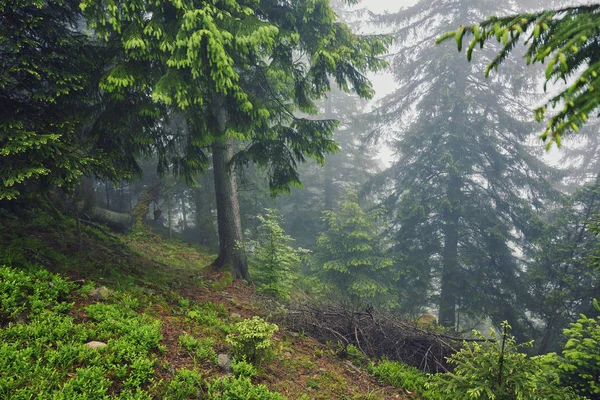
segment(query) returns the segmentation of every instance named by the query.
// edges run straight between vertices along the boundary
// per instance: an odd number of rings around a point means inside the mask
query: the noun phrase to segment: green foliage
[[[0,376],[0,397],[14,399],[47,398],[63,399],[112,397],[126,399],[150,399],[148,391],[155,382],[155,351],[159,348],[161,323],[144,315],[140,315],[128,307],[127,302],[116,304],[95,303],[86,307],[88,320],[85,324],[64,312],[70,310],[71,305],[65,302],[70,298],[68,291],[73,288],[58,276],[42,270],[19,271],[3,266],[1,282],[7,289],[6,314],[25,313],[27,318],[17,322],[9,321],[0,325],[0,363],[3,367]],[[106,348],[90,349],[84,344],[91,340],[104,340],[107,344]],[[15,307],[12,298],[18,298],[25,307]]]
[[[373,363],[368,366],[369,373],[378,378],[384,383],[414,392],[426,399],[437,399],[441,400],[445,398],[442,394],[432,389],[427,388],[427,383],[431,380],[431,375],[427,375],[415,368],[402,363],[386,360],[381,360],[375,364]]]
[[[577,322],[571,324],[570,328],[564,330],[564,334],[568,339],[563,349],[562,356],[559,360],[558,367],[562,372],[562,376],[564,383],[571,386],[581,395],[591,398],[597,398],[600,394],[600,320],[597,318],[591,318],[581,315]],[[596,310],[600,311],[599,303],[594,299],[594,305]]]
[[[253,162],[268,169],[270,187],[274,192],[289,191],[290,185],[300,185],[296,165],[308,156],[322,163],[325,154],[337,150],[337,145],[330,137],[337,122],[330,120],[311,120],[294,116],[297,109],[310,114],[317,112],[314,102],[330,90],[330,77],[345,91],[353,91],[363,98],[373,96],[372,85],[365,77],[367,70],[381,70],[387,64],[378,57],[384,53],[391,40],[382,36],[362,37],[354,35],[346,25],[336,22],[336,17],[327,0],[319,0],[307,3],[275,3],[270,1],[184,2],[148,2],[141,0],[104,3],[88,0],[81,3],[92,29],[107,40],[117,36],[127,57],[112,65],[101,83],[102,88],[118,99],[141,87],[149,88],[153,100],[190,116],[190,140],[186,141],[184,168],[192,172],[205,169],[208,159],[204,151],[208,144],[225,141],[226,137],[248,141],[248,146],[236,156],[235,162],[240,166]],[[299,60],[294,54],[308,54]],[[152,65],[152,73],[148,74],[147,65]]]
[[[258,216],[260,223],[257,240],[248,242],[248,247],[253,252],[250,261],[250,271],[258,284],[259,291],[270,294],[284,300],[289,300],[292,286],[297,277],[297,270],[301,262],[302,255],[308,252],[303,249],[295,249],[290,245],[294,240],[286,234],[280,226],[281,218],[275,209],[267,209],[265,216]]]
[[[188,334],[184,334],[179,337],[180,345],[184,348],[191,354],[195,361],[208,362],[214,365],[217,365],[217,355],[214,348],[216,341],[214,338],[206,338],[198,339]]]
[[[510,326],[504,321],[503,326],[503,335],[499,338],[493,330],[489,341],[477,342],[465,342],[462,349],[450,357],[449,362],[455,365],[453,372],[438,375],[425,386],[453,399],[546,399],[563,400],[580,398],[569,387],[561,386],[556,373],[550,369],[544,359],[539,357],[528,358],[526,354],[519,351],[524,347],[531,346],[531,343],[517,344],[513,336],[508,333]],[[480,333],[475,332],[476,337],[481,340],[486,340]]]
[[[58,312],[68,312],[72,306],[65,301],[73,287],[62,278],[41,268],[28,272],[18,270],[3,265],[0,269],[0,327],[19,317],[30,318],[46,309]]]
[[[563,81],[567,82],[574,76],[578,76],[568,86],[550,99],[548,103],[536,109],[535,114],[538,121],[543,119],[548,107],[561,106],[556,114],[551,117],[541,138],[545,140],[550,139],[548,147],[555,141],[559,147],[561,143],[561,135],[573,131],[577,132],[581,126],[587,122],[589,117],[600,105],[600,96],[596,90],[600,84],[600,63],[597,58],[600,14],[598,5],[586,5],[501,17],[493,16],[477,24],[465,27],[461,26],[455,31],[444,34],[437,43],[454,37],[460,52],[464,36],[472,36],[467,49],[467,57],[470,61],[472,52],[476,46],[483,46],[487,39],[495,39],[502,44],[503,48],[489,64],[486,71],[486,76],[504,62],[522,37],[525,36],[527,64],[547,61],[545,76],[547,82]]]
[[[243,360],[238,361],[234,360],[232,363],[233,376],[238,377],[244,377],[251,378],[255,377],[258,373],[255,367],[251,364]]]
[[[396,279],[393,269],[393,260],[385,256],[382,246],[382,240],[378,235],[378,213],[365,213],[359,205],[357,195],[348,192],[343,198],[336,211],[325,211],[324,216],[328,229],[317,238],[317,250],[315,254],[315,261],[326,282],[335,287],[345,296],[349,297],[353,301],[367,301],[384,305],[391,308],[396,304],[393,288],[393,283]]]
[[[245,360],[255,365],[259,365],[263,360],[267,360],[271,358],[273,354],[273,347],[272,336],[278,330],[278,326],[267,322],[255,315],[252,319],[246,319],[235,324],[233,328],[233,332],[226,337],[226,341],[231,347],[231,352],[234,359],[239,361]]]
[[[185,369],[179,369],[175,376],[168,385],[164,398],[167,400],[185,400],[195,398],[200,398],[203,392],[202,387],[202,377],[197,371]]]
[[[187,317],[197,323],[208,333],[212,333],[220,337],[223,337],[231,331],[230,327],[224,320],[227,316],[227,312],[222,304],[215,304],[210,302],[192,306],[187,313]]]
[[[253,385],[249,377],[239,376],[241,377],[222,377],[208,383],[208,398],[216,400],[243,400],[247,399],[260,400],[285,400],[287,398],[276,392],[270,392],[266,386],[262,385]]]

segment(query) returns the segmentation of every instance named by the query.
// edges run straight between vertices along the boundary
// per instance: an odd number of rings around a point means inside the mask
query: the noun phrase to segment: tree
[[[523,100],[521,96],[531,85],[531,80],[524,74],[501,74],[492,81],[484,81],[464,72],[481,68],[479,64],[470,64],[440,45],[431,50],[434,39],[450,25],[466,22],[474,15],[489,14],[506,6],[493,1],[468,2],[422,1],[410,9],[382,17],[382,23],[393,25],[399,44],[392,58],[398,89],[384,98],[372,117],[374,129],[381,135],[390,134],[396,156],[393,165],[381,174],[373,186],[384,200],[392,226],[389,235],[400,278],[397,283],[402,310],[412,312],[435,301],[439,309],[439,320],[445,327],[460,328],[459,315],[491,316],[495,323],[509,319],[517,334],[524,314],[521,297],[525,293],[520,262],[514,249],[525,245],[527,237],[535,233],[536,226],[530,223],[535,209],[547,203],[552,190],[545,178],[550,169],[531,154],[524,142],[533,129],[519,113]]]
[[[503,17],[491,17],[477,24],[459,27],[456,31],[447,33],[438,39],[438,43],[450,38],[455,38],[460,52],[464,36],[472,36],[466,51],[467,59],[471,60],[473,50],[478,46],[483,47],[487,39],[496,38],[502,45],[502,49],[488,65],[485,73],[487,77],[492,69],[496,70],[504,62],[524,35],[527,48],[525,55],[527,64],[548,61],[545,74],[546,83],[562,80],[568,85],[555,95],[544,105],[535,110],[536,120],[541,121],[545,117],[548,107],[561,107],[555,115],[550,118],[541,137],[544,141],[549,139],[548,146],[555,142],[560,146],[562,135],[573,131],[577,132],[581,126],[587,122],[589,117],[600,105],[600,95],[596,89],[600,87],[600,4],[567,7],[531,13],[524,13]]]
[[[595,217],[600,207],[600,177],[594,183],[587,185],[565,200],[562,206],[546,214],[542,232],[536,243],[532,260],[527,266],[526,273],[524,277],[529,287],[530,298],[527,304],[528,314],[534,322],[535,331],[531,336],[536,338],[536,351],[541,354],[559,349],[561,334],[568,324],[576,321],[580,314],[592,315],[593,310],[592,301],[600,295],[600,278],[598,266],[594,261],[600,242],[597,236]]]
[[[207,169],[206,147],[211,148],[214,173],[220,250],[215,266],[231,268],[235,277],[248,278],[246,262],[236,243],[243,240],[234,168],[254,163],[267,169],[271,189],[275,192],[288,191],[291,185],[300,185],[296,167],[308,157],[322,162],[325,154],[338,149],[330,134],[337,123],[332,120],[311,120],[297,117],[295,112],[316,113],[314,102],[330,90],[330,78],[345,91],[355,91],[360,97],[370,97],[374,91],[363,73],[381,68],[386,64],[377,57],[385,52],[388,39],[380,37],[358,37],[336,19],[326,0],[284,3],[272,0],[250,0],[222,2],[172,1],[147,2],[143,0],[106,2],[86,0],[82,4],[94,29],[101,37],[110,38],[119,34],[127,57],[113,67],[104,79],[102,87],[118,96],[138,87],[150,87],[153,100],[173,107],[176,112],[184,114],[190,126],[189,151],[186,155],[188,166],[196,170]],[[139,63],[150,64],[161,73],[155,81],[140,72]],[[247,147],[234,155],[234,140],[245,140]]]
[[[145,97],[133,92],[119,99],[108,99],[98,88],[98,81],[105,69],[118,55],[111,46],[94,40],[83,32],[84,18],[79,7],[79,1],[68,0],[36,1],[0,1],[0,153],[2,160],[0,167],[0,199],[14,199],[25,191],[39,192],[43,189],[58,187],[73,189],[80,183],[83,175],[117,181],[141,172],[134,157],[148,150],[153,141],[154,118],[148,118],[158,107],[147,102]],[[133,107],[145,110],[145,114],[127,113]]]
[[[250,266],[260,291],[270,294],[285,300],[289,300],[292,286],[298,274],[298,268],[301,262],[302,254],[307,252],[303,249],[294,249],[291,245],[293,239],[285,233],[280,224],[281,216],[273,209],[266,209],[266,215],[257,217],[260,222],[257,239],[248,243],[248,247],[251,251]]]
[[[344,196],[338,206],[336,211],[324,211],[324,218],[328,227],[317,239],[317,250],[315,254],[315,261],[320,275],[324,276],[324,281],[339,290],[343,298],[349,298],[353,303],[364,302],[374,303],[391,308],[396,304],[393,286],[395,275],[392,269],[393,261],[384,255],[384,250],[378,231],[378,220],[376,212],[367,213],[361,209],[356,195],[351,192]]]

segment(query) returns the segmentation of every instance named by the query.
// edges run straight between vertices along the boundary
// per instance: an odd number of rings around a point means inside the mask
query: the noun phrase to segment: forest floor
[[[37,393],[38,398],[181,398],[266,399],[272,397],[247,394],[249,389],[226,373],[217,363],[217,354],[227,353],[229,348],[225,340],[236,322],[257,316],[269,319],[270,300],[257,294],[251,284],[239,281],[233,282],[229,274],[216,271],[209,266],[214,257],[208,250],[176,239],[167,240],[148,228],[124,235],[113,233],[99,226],[77,225],[74,220],[50,210],[39,209],[19,215],[0,213],[0,265],[4,274],[0,276],[0,289],[4,290],[0,313],[0,362],[5,362],[4,372],[0,373],[0,398],[28,398],[28,394]],[[383,384],[370,374],[364,366],[343,357],[334,346],[326,346],[301,333],[291,332],[281,326],[274,338],[274,356],[260,365],[251,380],[253,387],[263,386],[290,399],[417,399],[405,390]],[[44,311],[34,311],[34,300],[30,311],[8,312],[11,293],[22,301],[26,295],[15,290],[39,283],[41,278],[14,278],[22,271],[37,271],[40,267],[62,277],[68,284],[67,303],[72,305],[67,313],[46,315],[59,306],[44,306]],[[109,345],[98,356],[83,349],[87,340],[101,340]],[[24,355],[37,358],[34,369],[11,361]],[[42,315],[52,323],[45,336],[38,332]],[[94,290],[105,286],[107,292],[100,294]],[[29,288],[27,293],[39,293],[38,289]],[[152,345],[140,343],[146,337]],[[60,333],[55,327],[67,325]]]

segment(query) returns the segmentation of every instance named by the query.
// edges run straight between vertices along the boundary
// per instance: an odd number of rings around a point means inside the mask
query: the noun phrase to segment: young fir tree
[[[332,80],[344,90],[369,98],[374,92],[364,73],[381,68],[386,64],[378,57],[386,51],[388,39],[379,37],[359,37],[338,21],[327,0],[304,2],[283,2],[271,0],[245,0],[218,2],[164,0],[153,2],[141,0],[96,1],[86,0],[82,4],[95,30],[104,38],[118,37],[127,56],[110,70],[103,84],[104,89],[120,96],[136,87],[150,87],[155,101],[169,105],[184,115],[191,126],[190,133],[193,152],[188,155],[188,165],[198,170],[206,169],[207,157],[201,156],[207,147],[211,150],[215,185],[219,242],[219,255],[214,265],[230,268],[235,277],[248,278],[246,259],[236,243],[243,241],[236,180],[232,167],[255,163],[268,170],[270,187],[274,192],[288,191],[291,185],[300,185],[296,167],[308,157],[322,162],[325,154],[336,150],[338,145],[330,138],[337,121],[300,119],[295,112],[316,113],[314,102],[330,90]],[[150,65],[161,74],[157,80],[140,72],[139,64]],[[233,156],[235,140],[245,140],[247,147]]]
[[[270,294],[284,300],[289,300],[292,287],[298,275],[298,269],[302,260],[302,255],[307,251],[303,249],[296,249],[291,246],[294,240],[284,232],[280,225],[281,217],[275,209],[267,209],[265,215],[257,217],[260,222],[257,232],[257,239],[248,243],[247,248],[251,249],[250,268],[254,279],[258,284],[259,291]]]
[[[475,74],[482,65],[467,63],[451,46],[434,46],[434,40],[450,26],[470,21],[473,17],[504,10],[505,5],[492,1],[422,1],[406,11],[380,17],[383,23],[395,27],[398,48],[391,58],[398,89],[384,98],[375,113],[374,128],[392,136],[396,157],[392,166],[379,177],[379,187],[393,221],[391,236],[394,242],[393,251],[401,277],[398,283],[401,305],[409,312],[428,303],[427,293],[431,293],[439,308],[439,320],[442,325],[456,328],[460,310],[472,315],[489,315],[498,323],[507,319],[516,327],[525,314],[519,297],[526,294],[519,262],[513,249],[522,244],[525,235],[533,233],[529,222],[533,208],[541,206],[551,190],[545,179],[547,167],[530,153],[524,141],[533,130],[521,115],[523,97],[534,84],[525,74],[512,70],[487,81]]]
[[[318,272],[323,278],[325,282],[337,290],[343,298],[347,298],[353,303],[367,302],[389,308],[393,308],[396,304],[396,295],[393,284],[396,279],[392,259],[386,257],[380,235],[380,220],[377,212],[367,213],[361,209],[356,194],[350,192],[343,196],[335,211],[324,211],[324,219],[328,227],[317,239],[317,249],[315,253],[315,261]]]

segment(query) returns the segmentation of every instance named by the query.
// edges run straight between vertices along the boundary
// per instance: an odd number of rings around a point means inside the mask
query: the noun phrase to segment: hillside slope
[[[236,330],[236,324],[256,316],[269,319],[264,307],[265,299],[257,295],[251,285],[232,281],[230,276],[216,272],[207,266],[213,258],[206,250],[175,240],[165,240],[147,229],[120,236],[98,226],[77,226],[75,221],[50,209],[36,209],[18,216],[5,213],[0,216],[0,325],[0,399],[34,398],[75,399],[117,398],[126,399],[168,398],[175,399],[207,398],[220,399],[368,399],[409,398],[404,390],[382,385],[365,370],[338,356],[335,351],[305,336],[280,328],[273,338],[273,354],[255,368],[245,363],[235,364],[231,375],[221,366],[232,345],[225,339]],[[96,349],[91,342],[101,342]]]

